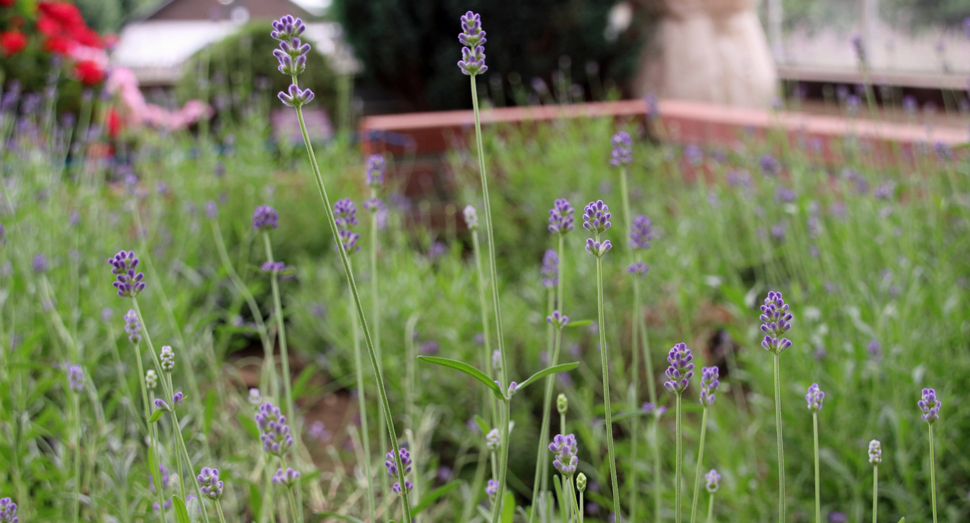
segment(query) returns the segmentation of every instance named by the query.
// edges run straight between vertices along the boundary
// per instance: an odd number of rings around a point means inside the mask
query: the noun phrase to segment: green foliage
[[[395,97],[421,109],[451,109],[468,106],[468,78],[458,72],[457,63],[461,56],[461,46],[457,39],[460,18],[468,9],[480,13],[487,36],[486,50],[488,70],[484,77],[517,73],[527,81],[536,75],[548,81],[552,73],[560,69],[560,56],[571,57],[571,82],[586,84],[585,64],[591,60],[600,64],[600,74],[619,83],[632,76],[640,50],[644,20],[635,20],[629,29],[613,41],[606,40],[607,15],[614,2],[599,0],[464,0],[393,0],[378,2],[367,0],[336,0],[334,6],[358,57],[364,62],[364,76],[390,91]]]

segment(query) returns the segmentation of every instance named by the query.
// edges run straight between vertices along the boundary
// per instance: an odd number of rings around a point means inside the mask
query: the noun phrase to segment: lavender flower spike
[[[146,389],[153,390],[157,387],[158,381],[157,375],[154,370],[150,369],[146,371],[145,380]]]
[[[141,342],[141,337],[140,333],[141,327],[137,314],[132,308],[124,315],[125,325],[124,329],[128,336],[130,342],[136,345]]]
[[[218,500],[222,495],[224,487],[224,482],[220,480],[218,469],[203,467],[196,479],[201,491],[203,495],[213,500]]]
[[[569,318],[557,310],[554,310],[551,315],[547,317],[547,322],[555,327],[560,329],[566,326],[569,322]]]
[[[612,148],[610,164],[614,166],[619,166],[628,164],[633,162],[632,149],[632,140],[630,135],[623,131],[618,131],[611,139]]]
[[[356,214],[356,208],[352,200],[346,198],[338,201],[334,204],[335,223],[337,227],[341,245],[347,253],[349,255],[358,251],[360,247],[357,243],[361,236],[351,230],[351,226],[355,226],[359,224]]]
[[[882,454],[881,445],[880,441],[876,440],[872,440],[869,445],[868,453],[869,459],[870,464],[879,465],[882,461]]]
[[[550,216],[548,229],[551,233],[563,235],[574,229],[574,217],[573,219],[574,210],[569,201],[565,199],[557,199],[549,212]]]
[[[408,450],[402,447],[399,453],[401,464],[404,468],[404,476],[412,471],[412,459]],[[393,477],[398,477],[398,470],[393,452],[387,452],[386,457],[385,466],[388,474]],[[391,489],[396,493],[401,493],[401,486],[399,482],[395,482]],[[409,490],[414,487],[409,480],[405,480],[405,490]]]
[[[498,487],[498,481],[493,479],[489,479],[486,486],[485,491],[491,501],[494,503],[494,499],[497,493]]]
[[[463,214],[466,225],[468,229],[473,230],[477,229],[478,225],[478,217],[476,209],[472,205],[468,205],[463,209]]]
[[[273,208],[267,205],[261,205],[255,208],[252,220],[253,228],[257,230],[266,231],[277,228],[279,216],[277,211]]]
[[[178,408],[183,403],[184,397],[183,393],[179,391],[174,394],[173,396],[171,405],[163,400],[159,398],[154,400],[155,405],[157,409],[167,411],[172,411]]]
[[[461,23],[463,31],[458,37],[463,46],[462,51],[463,58],[457,64],[465,75],[474,76],[486,72],[488,68],[485,64],[485,57],[483,44],[487,41],[485,37],[486,32],[482,29],[480,15],[469,11],[461,18]]]
[[[556,455],[553,464],[558,471],[565,476],[572,476],[575,472],[578,465],[578,456],[577,458],[578,446],[576,438],[573,434],[564,435],[558,433],[549,446],[549,450]]]
[[[781,338],[791,327],[792,315],[789,311],[789,307],[784,301],[781,292],[770,291],[761,309],[762,313],[760,317],[762,324],[761,329],[766,335],[762,343],[763,348],[768,351],[777,354],[791,347],[792,342],[785,338]]]
[[[170,346],[162,346],[159,357],[160,361],[160,365],[163,371],[167,372],[171,372],[174,368],[175,360],[175,356],[174,352]]]
[[[116,275],[116,281],[112,284],[117,290],[118,295],[122,297],[129,297],[133,298],[139,294],[145,287],[144,274],[140,272],[136,272],[139,262],[133,251],[126,251],[122,250],[108,260],[112,267],[112,274]]]
[[[542,285],[547,288],[554,288],[558,283],[559,258],[557,252],[553,249],[547,249],[543,257],[540,273],[542,280]]]
[[[293,444],[294,441],[290,432],[290,428],[286,422],[286,417],[282,415],[281,410],[270,403],[266,402],[260,406],[255,417],[258,426],[262,433],[260,438],[263,443],[264,451],[274,456],[281,457],[286,453]]]
[[[273,31],[271,33],[271,37],[281,42],[289,41],[302,35],[306,28],[304,24],[300,18],[296,18],[291,15],[285,15],[281,19],[272,22]]]
[[[716,392],[719,386],[719,368],[715,366],[711,367],[704,367],[702,370],[700,401],[705,408],[713,405],[716,399]]]
[[[611,214],[607,205],[601,200],[597,200],[588,204],[585,208],[583,217],[584,223],[584,228],[595,234],[602,233],[609,229],[612,225],[610,221]]]
[[[386,169],[386,162],[383,156],[379,154],[373,154],[368,158],[366,170],[365,174],[367,185],[371,187],[379,187],[383,182]]]
[[[818,383],[814,383],[808,388],[808,392],[806,396],[806,400],[810,411],[815,412],[819,411],[822,407],[825,394],[819,387]]]
[[[18,510],[17,505],[8,497],[0,499],[0,522],[5,523],[19,523],[19,519],[16,514]]]
[[[279,91],[278,96],[283,104],[290,107],[299,108],[311,102],[315,96],[311,89],[301,89],[295,84],[291,84],[288,89],[288,91]]]
[[[277,485],[283,486],[289,489],[295,485],[301,476],[299,472],[291,468],[283,469],[280,467],[271,479],[271,482]]]
[[[651,245],[650,241],[653,237],[652,222],[646,215],[640,215],[634,218],[629,234],[631,247],[637,249],[648,249]]]
[[[677,343],[670,351],[667,360],[670,365],[665,373],[668,378],[664,385],[669,391],[680,394],[687,389],[690,379],[693,375],[694,364],[692,362],[692,356],[691,352],[684,343]]]
[[[923,412],[922,419],[930,425],[934,424],[939,418],[939,411],[942,404],[937,398],[935,390],[927,388],[922,390],[922,397],[918,404],[919,408]]]
[[[610,240],[606,240],[603,242],[599,242],[589,237],[586,244],[586,250],[592,254],[597,257],[601,257],[605,255],[612,247]]]
[[[708,491],[713,494],[719,489],[719,482],[722,476],[714,469],[712,469],[704,476],[706,480],[706,487]]]
[[[649,271],[649,266],[641,261],[637,261],[636,263],[630,265],[627,269],[629,273],[638,276],[645,276]]]
[[[83,391],[84,378],[82,366],[78,365],[71,365],[68,370],[68,378],[69,388],[78,393]]]

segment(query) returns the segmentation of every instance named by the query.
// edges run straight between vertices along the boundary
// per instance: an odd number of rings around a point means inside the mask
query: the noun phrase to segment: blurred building
[[[119,41],[112,54],[113,65],[131,69],[142,86],[170,86],[177,82],[188,59],[201,49],[231,34],[244,24],[254,20],[273,20],[289,13],[308,21],[305,36],[323,55],[337,52],[340,29],[336,23],[321,21],[318,14],[289,0],[163,0],[152,12],[124,27],[119,36]]]

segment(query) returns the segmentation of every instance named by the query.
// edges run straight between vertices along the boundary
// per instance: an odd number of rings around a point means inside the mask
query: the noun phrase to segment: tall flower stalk
[[[463,211],[464,219],[468,228],[471,232],[474,259],[476,271],[478,294],[482,327],[482,339],[484,347],[484,355],[485,366],[488,376],[492,379],[497,380],[496,372],[498,367],[493,364],[493,355],[490,325],[488,317],[488,303],[486,289],[486,279],[481,260],[481,248],[478,233],[479,224],[477,210],[469,204]],[[492,420],[492,425],[497,426],[499,422],[498,413],[498,407],[494,395],[486,393],[486,401]]]
[[[820,494],[820,472],[819,447],[818,411],[822,408],[825,394],[819,387],[817,382],[809,387],[806,397],[809,409],[812,413],[813,419],[814,452],[815,482],[815,499],[816,523],[821,523]]]
[[[706,483],[706,488],[710,495],[709,498],[708,510],[707,514],[706,523],[713,523],[713,519],[714,495],[719,488],[719,483],[721,476],[716,469],[712,469],[705,475]]]
[[[792,342],[786,338],[781,337],[791,328],[792,315],[780,292],[770,291],[761,308],[762,313],[760,317],[761,329],[765,334],[762,344],[763,348],[773,354],[774,366],[774,385],[776,428],[776,440],[777,450],[779,491],[778,506],[778,523],[784,523],[786,510],[785,477],[781,398],[780,354],[792,346]]]
[[[694,367],[692,353],[684,343],[678,343],[669,351],[668,360],[669,366],[665,373],[668,379],[664,384],[665,388],[676,395],[676,421],[675,425],[676,435],[675,478],[675,523],[681,523],[682,517],[682,473],[683,459],[682,436],[682,394],[688,388]]]
[[[605,306],[603,277],[602,258],[612,247],[610,240],[599,241],[602,234],[611,227],[609,208],[601,199],[588,204],[585,208],[583,217],[585,229],[595,236],[587,239],[586,250],[596,258],[597,282],[598,326],[604,400],[604,423],[606,428],[608,457],[610,467],[613,502],[613,510],[619,521],[620,513],[619,490],[617,476],[614,444],[613,437],[609,377],[609,366],[606,341]]]
[[[700,401],[703,407],[701,430],[695,475],[695,483],[693,491],[693,497],[691,513],[691,523],[695,523],[700,493],[701,473],[704,453],[708,414],[708,410],[714,403],[716,399],[716,392],[719,386],[719,371],[718,367],[704,367],[702,371]]]
[[[462,31],[459,35],[459,40],[462,45],[462,60],[458,62],[458,66],[465,75],[469,76],[475,124],[475,131],[484,209],[485,225],[485,232],[488,248],[489,273],[497,334],[497,342],[501,363],[499,387],[503,390],[507,389],[508,376],[502,317],[498,290],[495,245],[484,153],[477,89],[477,76],[487,71],[483,44],[486,42],[486,32],[482,29],[480,15],[469,11],[461,19]],[[493,523],[497,523],[502,509],[506,479],[509,441],[510,401],[507,399],[502,402],[504,409],[499,421],[502,433],[500,457],[499,476],[492,518]]]
[[[288,15],[273,23],[274,31],[270,34],[280,42],[280,48],[273,52],[278,59],[280,72],[291,77],[291,85],[287,91],[278,93],[280,100],[286,105],[295,109],[314,178],[327,218],[335,245],[341,242],[332,207],[310,139],[302,109],[314,96],[310,89],[300,89],[297,76],[305,70],[306,56],[310,49],[309,44],[304,44],[299,37],[305,30],[305,26],[300,19]],[[397,465],[400,482],[404,481],[404,467],[401,466],[398,439],[391,415],[384,382],[384,378],[353,274],[348,256],[344,249],[338,249],[345,276],[348,282],[376,380],[382,406],[382,411]],[[412,521],[411,510],[407,495],[401,495],[404,521]]]
[[[933,428],[935,423],[939,418],[939,413],[942,403],[938,400],[934,389],[927,388],[922,390],[922,395],[918,405],[922,413],[922,418],[928,425],[929,446],[930,454],[931,488],[931,493],[933,522],[937,523],[937,506],[936,493],[935,470],[935,452],[934,433]]]
[[[869,454],[869,461],[873,466],[873,483],[872,506],[872,522],[877,523],[878,491],[878,467],[882,460],[882,456],[881,443],[877,440],[872,440],[869,445],[868,456]]]

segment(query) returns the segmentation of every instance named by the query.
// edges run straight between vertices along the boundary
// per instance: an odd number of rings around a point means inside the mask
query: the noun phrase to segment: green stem
[[[603,383],[605,425],[607,436],[607,446],[611,477],[613,504],[617,522],[621,520],[618,483],[617,476],[612,424],[612,418],[610,397],[609,374],[606,340],[605,307],[603,286],[602,256],[596,256],[598,307],[598,325]],[[599,233],[596,233],[596,241],[599,242]]]
[[[634,286],[634,302],[633,317],[631,323],[631,341],[632,363],[630,371],[630,387],[629,398],[631,411],[636,411],[639,391],[639,370],[638,333],[640,325],[637,317],[641,315],[638,275],[633,274]],[[636,471],[638,451],[639,417],[634,415],[631,419],[631,454],[634,458],[630,460],[630,515],[632,522],[637,520],[638,491]],[[621,190],[623,210],[624,230],[629,232],[631,228],[632,216],[628,184],[628,175],[626,167],[621,167],[620,172]],[[628,233],[628,252],[631,264],[634,263],[634,248]]]
[[[475,259],[475,263],[478,282],[479,299],[485,351],[485,366],[487,373],[491,378],[495,378],[495,370],[493,366],[491,343],[490,327],[488,317],[488,307],[485,286],[485,277],[481,262],[480,243],[477,231],[472,231],[473,249],[473,255]],[[492,415],[492,425],[497,428],[499,421],[499,415],[497,401],[492,394],[487,393],[488,402]]]
[[[181,497],[183,501],[186,499],[185,485],[181,454],[176,433],[180,431],[177,426],[173,428],[172,441],[176,451],[175,455],[179,480],[179,488]]]
[[[335,217],[311,143],[301,108],[296,109],[303,138],[315,180],[331,230],[333,240],[336,245],[354,301],[378,387],[385,422],[387,426],[394,456],[397,465],[399,482],[403,485],[405,481],[404,470],[400,457],[400,449],[395,428],[392,420],[382,371],[377,358],[372,338],[366,320],[361,301],[351,268],[348,255],[343,248],[338,248],[341,244],[336,226]],[[408,495],[400,495],[403,508],[404,521],[412,522],[411,512]],[[292,76],[293,85],[297,85],[297,78]]]
[[[709,498],[708,511],[707,516],[706,523],[713,523],[714,494],[712,493]]]
[[[544,465],[546,462],[544,458],[548,453],[549,428],[551,421],[551,400],[554,384],[553,375],[546,378],[543,408],[543,414],[538,447],[532,498],[530,517],[530,523],[535,521],[536,513],[536,504],[540,487],[540,478],[547,476],[547,470]],[[561,329],[555,327],[554,338],[554,345],[550,362],[550,366],[558,365],[558,359],[561,346]]]
[[[683,452],[682,445],[682,398],[680,393],[676,394],[676,424],[675,422],[676,431],[675,482],[675,523],[681,523],[682,501],[681,482],[682,484],[682,456]]]
[[[873,523],[877,523],[877,511],[878,489],[878,464],[875,464],[873,471],[873,488],[872,511],[872,519]]]
[[[75,441],[74,465],[75,487],[74,491],[75,497],[73,519],[74,523],[78,523],[80,512],[80,492],[81,474],[80,465],[81,461],[80,442],[81,437],[80,422],[80,416],[79,393],[74,391],[73,398]]]
[[[930,463],[931,477],[931,492],[932,506],[933,522],[937,523],[937,505],[936,492],[935,469],[935,455],[933,429],[933,425],[929,424],[929,435],[930,457],[931,465]]]
[[[780,353],[774,353],[774,382],[775,404],[776,432],[778,459],[778,478],[779,482],[778,517],[779,523],[785,523],[785,508],[786,504],[784,459],[783,438],[781,396]]]
[[[369,252],[371,275],[370,273],[373,330],[375,349],[378,357],[379,363],[383,364],[381,336],[381,306],[379,290],[379,273],[377,257],[379,234],[377,215],[378,209],[374,208],[371,214]],[[387,454],[387,440],[385,427],[379,423],[378,428],[379,449],[382,457]],[[389,492],[389,475],[380,474],[382,488],[382,492]],[[341,132],[348,132],[346,116],[350,113],[345,112],[340,117]],[[377,198],[377,190],[372,187],[371,198]],[[385,521],[390,521],[390,512],[385,510]],[[352,76],[342,74],[341,78],[349,78],[352,82]],[[341,97],[342,109],[346,109],[344,102],[344,97]],[[371,489],[371,494],[373,498],[373,489]]]
[[[661,476],[660,450],[659,447],[659,418],[655,415],[651,424],[652,438],[652,455],[654,478],[653,488],[654,494],[654,519],[655,523],[660,523],[662,517],[661,513],[662,503]]]
[[[225,519],[223,511],[221,508],[221,506],[217,500],[215,503],[217,512],[219,519],[220,523],[226,523],[226,519]]]
[[[698,503],[699,501],[702,465],[705,446],[708,413],[708,409],[705,405],[702,416],[701,431],[695,474],[695,483],[693,493],[693,497],[691,513],[691,523],[695,523],[696,519]]]
[[[375,498],[373,486],[373,474],[371,468],[371,459],[368,423],[367,406],[364,382],[362,353],[357,318],[353,315],[352,302],[350,311],[352,330],[352,334],[355,362],[358,398],[361,424],[361,438],[363,449],[363,467],[366,480],[366,492],[369,521],[375,522]]]
[[[814,449],[815,481],[815,497],[816,523],[821,523],[820,496],[820,472],[819,449],[819,440],[818,419],[817,410],[813,414]]]

